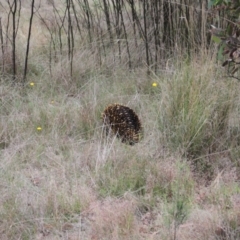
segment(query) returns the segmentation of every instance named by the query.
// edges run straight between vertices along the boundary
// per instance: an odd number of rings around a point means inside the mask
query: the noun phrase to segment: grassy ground
[[[240,209],[239,164],[240,122],[239,117],[240,101],[238,93],[240,89],[237,80],[227,79],[216,64],[215,60],[204,54],[186,62],[179,58],[169,61],[167,67],[163,67],[159,75],[146,76],[146,69],[136,69],[130,72],[121,66],[96,67],[94,60],[88,58],[89,49],[83,45],[75,54],[76,60],[73,67],[74,78],[71,82],[66,74],[67,60],[53,66],[51,76],[47,70],[46,40],[39,29],[35,27],[33,37],[30,70],[26,87],[13,86],[6,75],[1,77],[0,94],[0,227],[1,239],[181,239],[240,239]],[[116,102],[132,107],[141,119],[144,130],[144,139],[134,146],[125,145],[115,138],[106,138],[102,127],[101,114],[107,105]],[[23,25],[19,32],[25,31]]]

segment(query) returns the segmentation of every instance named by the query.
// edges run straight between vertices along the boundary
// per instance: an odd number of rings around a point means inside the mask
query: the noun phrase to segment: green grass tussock
[[[228,147],[231,141],[227,137],[230,115],[235,105],[234,100],[236,98],[237,92],[234,84],[224,83],[219,80],[219,83],[216,83],[212,76],[205,75],[197,70],[199,66],[193,63],[188,66],[183,66],[183,73],[176,73],[171,80],[165,80],[161,83],[163,87],[162,92],[163,98],[162,103],[158,110],[159,112],[159,122],[160,130],[165,133],[165,137],[172,146],[173,148],[177,148],[188,156],[196,157],[207,152],[208,153],[224,150]],[[201,66],[206,68],[209,66]]]

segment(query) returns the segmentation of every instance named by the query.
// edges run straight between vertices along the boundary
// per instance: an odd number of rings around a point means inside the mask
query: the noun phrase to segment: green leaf
[[[219,44],[223,41],[218,37],[213,35],[211,39],[216,43]]]
[[[213,6],[214,2],[215,1],[210,0],[212,1],[208,1],[208,9],[209,9]]]
[[[211,8],[212,6],[216,6],[221,4],[223,1],[224,0],[209,0],[208,3],[208,8]]]
[[[219,60],[223,60],[223,53],[224,45],[221,45],[218,51],[217,58]]]
[[[215,0],[214,3],[215,6],[218,5],[222,4],[224,1],[222,0]]]

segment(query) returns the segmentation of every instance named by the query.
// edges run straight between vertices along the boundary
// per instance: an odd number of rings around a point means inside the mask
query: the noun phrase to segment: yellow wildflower
[[[152,84],[153,87],[156,87],[157,85],[156,81],[155,83],[154,81]]]
[[[35,83],[34,82],[30,82],[30,86],[34,86]]]
[[[41,127],[37,127],[37,130],[40,131],[43,129]]]

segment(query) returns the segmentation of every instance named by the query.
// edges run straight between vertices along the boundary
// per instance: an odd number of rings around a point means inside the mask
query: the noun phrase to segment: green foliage
[[[221,4],[228,5],[232,3],[233,1],[234,3],[238,1],[226,0],[210,0],[209,2],[210,6],[214,6],[221,5]]]
[[[216,36],[212,36],[212,40],[216,43],[219,44],[223,41],[219,38],[221,37]]]
[[[224,24],[224,29],[219,29],[211,25],[213,27],[210,31],[212,34],[212,40],[219,45],[218,55],[218,59],[222,61],[225,56],[226,60],[223,62],[222,66],[228,66],[228,76],[236,78],[232,75],[239,69],[238,63],[239,65],[239,39],[238,39],[240,32],[239,26],[240,10],[240,2],[238,1],[214,0],[216,1],[210,1],[210,8],[212,8],[213,15],[216,14],[216,10],[221,10],[225,13],[227,21],[225,25]]]
[[[170,227],[172,224],[174,228],[173,235],[174,235],[173,239],[178,239],[176,238],[177,232],[177,228],[183,223],[187,216],[190,210],[187,199],[185,199],[180,196],[179,196],[167,207],[168,214],[166,218],[167,223]]]
[[[192,205],[192,201],[194,193],[194,183],[192,179],[191,180],[190,171],[188,165],[184,162],[177,162],[176,169],[177,167],[177,174],[176,178],[173,182],[171,187],[172,191],[172,194],[171,199],[166,199],[166,206],[165,210],[164,219],[166,223],[169,227],[173,227],[173,239],[177,239],[177,228],[186,220],[188,215],[190,212]]]

